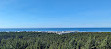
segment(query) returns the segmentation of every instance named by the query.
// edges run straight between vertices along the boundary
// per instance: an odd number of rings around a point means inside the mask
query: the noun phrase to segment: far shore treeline
[[[33,32],[0,32],[0,49],[111,49],[111,33],[109,32],[100,32],[102,33],[98,32],[91,32],[89,33],[90,32],[85,33],[87,32],[79,33],[81,32],[75,33],[63,34],[61,35],[53,33],[49,33]]]

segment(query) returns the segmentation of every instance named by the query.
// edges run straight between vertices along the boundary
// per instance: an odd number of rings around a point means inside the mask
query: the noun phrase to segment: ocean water
[[[0,28],[0,30],[1,32],[6,31],[73,31],[86,32],[111,32],[111,28]]]

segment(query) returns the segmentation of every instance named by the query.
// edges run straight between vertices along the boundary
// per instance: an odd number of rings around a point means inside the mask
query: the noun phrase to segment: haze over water
[[[86,32],[111,32],[111,28],[0,28],[0,31],[73,31]]]

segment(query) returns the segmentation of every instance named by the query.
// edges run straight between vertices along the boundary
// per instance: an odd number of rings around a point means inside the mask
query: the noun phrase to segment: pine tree
[[[106,37],[101,43],[100,48],[103,49],[109,49],[108,40],[108,36],[106,36]]]

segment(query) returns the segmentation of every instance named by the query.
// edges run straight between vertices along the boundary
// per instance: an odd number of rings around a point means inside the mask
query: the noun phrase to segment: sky
[[[85,27],[111,27],[111,0],[0,0],[0,28],[71,28],[69,27],[73,28],[80,27],[80,28]]]

